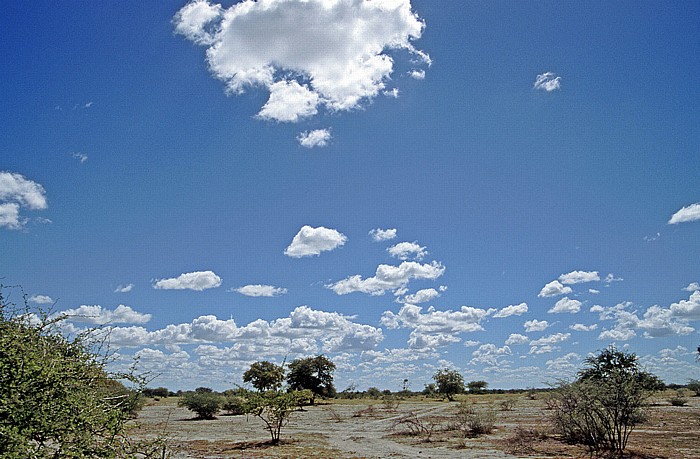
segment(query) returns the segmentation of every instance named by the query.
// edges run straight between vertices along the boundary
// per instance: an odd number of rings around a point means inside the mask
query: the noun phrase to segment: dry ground
[[[496,429],[491,434],[464,438],[459,431],[448,429],[453,422],[456,404],[417,397],[401,401],[398,407],[389,407],[380,401],[364,400],[336,400],[295,413],[282,433],[282,444],[275,446],[268,444],[269,436],[261,421],[253,417],[220,415],[215,420],[194,420],[191,412],[179,407],[175,398],[149,402],[140,414],[133,435],[140,438],[165,435],[172,450],[172,459],[317,458],[453,458],[476,459],[541,458],[589,458],[586,448],[563,444],[550,432],[547,421],[548,413],[543,395],[533,401],[524,395],[475,395],[467,398],[479,409],[496,411]],[[687,407],[672,407],[664,394],[655,399],[650,421],[633,431],[628,448],[632,459],[700,459],[700,397],[690,397]],[[408,413],[415,413],[424,425],[432,430],[429,441],[425,436],[409,436],[395,426],[396,422]],[[502,401],[514,401],[513,410],[502,411]]]

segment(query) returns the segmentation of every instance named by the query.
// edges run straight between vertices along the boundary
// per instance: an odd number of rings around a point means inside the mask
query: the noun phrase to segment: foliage
[[[316,396],[327,397],[334,397],[336,394],[336,390],[333,384],[333,373],[336,367],[335,364],[323,355],[317,355],[319,356],[296,359],[289,364],[289,372],[287,376],[287,380],[290,390],[299,390],[307,389],[314,393],[310,403],[314,405]]]
[[[437,388],[436,384],[433,383],[425,384],[422,394],[426,396],[434,396],[437,392]]]
[[[445,368],[438,371],[432,376],[437,386],[437,392],[441,394],[449,400],[454,402],[454,395],[463,393],[465,389],[463,376],[458,371]]]
[[[477,381],[470,381],[467,385],[467,387],[470,393],[475,393],[473,394],[481,393],[487,388],[488,384],[486,381],[482,381],[481,380]]]
[[[142,393],[144,396],[149,397],[157,397],[166,398],[170,395],[170,391],[167,388],[163,387],[159,387],[157,388],[145,388]]]
[[[125,423],[138,408],[139,392],[125,387],[117,378],[137,384],[144,383],[141,379],[129,374],[119,375],[110,374],[105,370],[109,359],[102,351],[100,338],[94,333],[83,333],[72,339],[67,339],[60,333],[58,326],[63,318],[43,311],[31,311],[24,299],[24,308],[18,308],[3,296],[5,287],[0,286],[0,440],[0,457],[9,459],[78,458],[98,457],[103,458],[126,457],[129,446],[125,436]]]
[[[195,412],[200,419],[213,419],[215,414],[217,414],[222,407],[223,403],[223,397],[210,391],[197,391],[185,393],[178,402],[178,406],[185,407],[191,411]]]
[[[687,385],[686,387],[690,390],[694,392],[696,396],[700,397],[700,381],[695,379],[691,379]]]
[[[683,391],[677,390],[674,395],[668,399],[669,403],[673,406],[685,406],[688,402],[688,400],[684,395]]]
[[[622,456],[626,447],[629,436],[633,429],[647,418],[647,401],[652,392],[659,387],[660,381],[657,377],[641,369],[634,354],[622,352],[610,347],[587,359],[585,368],[580,371],[578,380],[570,384],[561,384],[548,403],[553,410],[552,418],[554,429],[570,442],[587,445],[592,451],[606,450],[616,456]]]
[[[309,394],[302,391],[292,391],[288,392],[278,391],[267,391],[269,392],[252,393],[249,397],[246,411],[260,418],[265,424],[267,429],[271,436],[271,440],[273,444],[279,443],[282,428],[288,424],[291,413],[309,397]]]
[[[247,405],[247,400],[242,397],[234,395],[225,395],[224,401],[222,405],[222,409],[226,411],[230,415],[241,415],[246,413]]]
[[[268,361],[260,361],[252,364],[250,368],[243,374],[243,381],[247,383],[250,382],[257,390],[262,392],[264,391],[277,390],[281,387],[284,380],[284,368]]]
[[[367,397],[374,399],[377,399],[381,397],[381,391],[376,387],[371,387],[367,389],[366,393]]]

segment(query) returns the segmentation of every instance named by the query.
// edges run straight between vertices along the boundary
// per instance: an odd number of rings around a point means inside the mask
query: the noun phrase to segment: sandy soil
[[[491,434],[465,439],[456,431],[447,428],[453,418],[455,404],[429,400],[402,401],[396,409],[389,409],[379,401],[336,401],[293,413],[288,426],[283,429],[281,445],[271,446],[263,423],[254,416],[221,416],[213,420],[194,420],[191,412],[177,407],[175,398],[147,404],[140,415],[133,436],[143,438],[165,435],[173,452],[172,459],[313,458],[429,458],[498,459],[533,458],[588,458],[585,448],[560,443],[548,430],[546,405],[542,400],[531,400],[523,396],[473,396],[476,407],[496,409],[496,428]],[[629,445],[630,457],[641,459],[700,459],[700,438],[696,433],[700,425],[700,398],[691,398],[688,407],[672,407],[663,399],[656,400],[651,420],[633,433]],[[396,420],[411,412],[435,427],[429,441],[425,437],[405,435],[402,429],[396,427]],[[500,411],[500,402],[506,399],[514,400],[516,406],[510,411]],[[518,427],[534,435],[514,435]]]

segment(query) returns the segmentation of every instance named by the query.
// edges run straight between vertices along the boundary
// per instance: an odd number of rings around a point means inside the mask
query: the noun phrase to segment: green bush
[[[246,413],[247,405],[247,401],[245,398],[238,396],[226,396],[223,403],[222,408],[230,415],[241,415]]]
[[[96,351],[103,343],[94,332],[85,332],[72,339],[66,339],[57,328],[63,318],[59,316],[52,316],[43,311],[32,311],[25,303],[23,308],[18,308],[4,298],[5,287],[0,286],[0,455],[3,459],[86,458],[108,458],[125,457],[128,453],[129,443],[125,435],[125,423],[139,409],[139,390],[131,390],[115,379],[122,377],[138,383],[137,378],[130,375],[111,375],[106,370],[107,358]]]
[[[219,395],[212,392],[200,391],[196,392],[189,392],[183,395],[178,402],[178,406],[185,407],[197,414],[198,418],[203,419],[213,419],[215,414],[219,412],[223,404],[222,396]]]

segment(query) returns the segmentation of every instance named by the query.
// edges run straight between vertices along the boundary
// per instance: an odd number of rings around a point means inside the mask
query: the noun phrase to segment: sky
[[[421,390],[441,367],[457,369],[466,381],[485,380],[491,388],[541,387],[575,375],[587,356],[610,345],[635,353],[643,365],[670,384],[700,377],[694,351],[700,343],[700,21],[698,2],[620,2],[365,0],[250,0],[221,3],[169,1],[151,2],[10,2],[0,17],[0,276],[3,285],[20,285],[32,306],[68,315],[61,327],[68,337],[92,326],[107,329],[116,370],[138,359],[138,369],[155,375],[151,385],[178,390],[206,386],[221,390],[242,384],[242,373],[256,360],[285,361],[323,353],[336,363],[335,387],[401,389],[406,378],[411,390]],[[8,291],[12,302],[23,300],[16,289]]]

